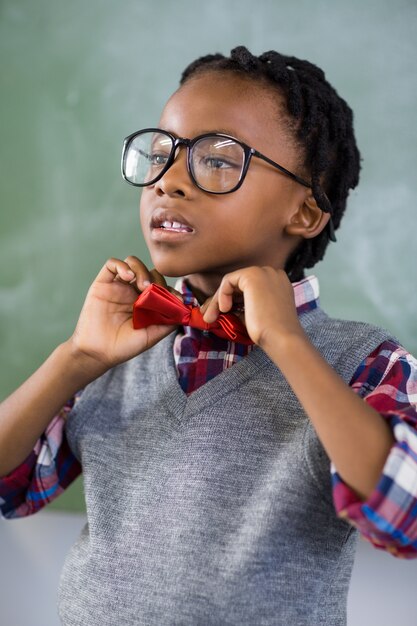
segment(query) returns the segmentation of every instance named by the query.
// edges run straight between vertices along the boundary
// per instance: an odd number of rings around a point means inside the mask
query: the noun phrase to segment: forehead
[[[160,120],[161,127],[179,136],[191,138],[199,134],[210,131],[224,132],[233,135],[260,150],[270,149],[279,142],[288,142],[288,133],[287,129],[284,98],[280,93],[254,81],[239,77],[229,72],[212,72],[196,76],[190,79],[174,93],[168,101],[162,113]]]

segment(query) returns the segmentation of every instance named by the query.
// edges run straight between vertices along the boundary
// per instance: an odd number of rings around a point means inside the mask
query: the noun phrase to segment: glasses
[[[140,187],[149,186],[160,180],[174,162],[178,148],[184,145],[187,149],[187,169],[194,184],[203,191],[215,194],[226,194],[236,191],[242,185],[250,164],[252,157],[260,158],[303,186],[310,188],[311,184],[301,178],[246,144],[231,136],[221,133],[206,133],[192,139],[178,138],[166,131],[160,129],[148,128],[136,132],[125,138],[122,153],[122,176],[130,184]]]

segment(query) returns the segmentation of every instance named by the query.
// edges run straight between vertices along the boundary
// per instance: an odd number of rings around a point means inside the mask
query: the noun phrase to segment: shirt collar
[[[319,283],[317,277],[313,275],[311,275],[293,284],[294,293],[296,308],[299,315],[305,312],[310,311],[318,307],[319,301]],[[183,295],[185,304],[191,304],[198,307],[198,302],[191,290],[185,279],[181,278],[176,283],[175,288]]]

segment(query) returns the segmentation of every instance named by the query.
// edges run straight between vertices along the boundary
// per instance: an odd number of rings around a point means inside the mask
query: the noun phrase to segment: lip
[[[152,214],[149,226],[151,232],[151,236],[154,241],[169,241],[177,239],[184,239],[195,233],[195,229],[191,223],[180,213],[175,210],[162,208],[160,207],[155,210]],[[165,222],[169,222],[181,225],[182,229],[172,229],[161,226]]]

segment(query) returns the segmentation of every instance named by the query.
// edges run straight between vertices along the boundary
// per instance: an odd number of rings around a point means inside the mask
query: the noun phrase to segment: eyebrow
[[[194,136],[204,135],[205,134],[214,134],[219,133],[231,136],[236,138],[240,140],[236,134],[229,129],[216,128],[216,129],[210,128],[212,129],[203,129],[201,130],[196,134]],[[179,135],[171,130],[170,130],[166,128],[161,128],[161,130],[165,130],[175,136],[178,137]]]

